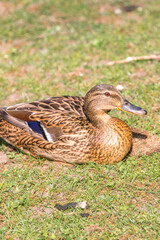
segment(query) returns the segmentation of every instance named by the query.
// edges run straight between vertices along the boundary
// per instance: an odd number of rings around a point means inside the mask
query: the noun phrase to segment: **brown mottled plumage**
[[[123,98],[121,94],[117,89],[110,85],[102,84],[94,87],[86,94],[85,98],[65,96],[52,98],[41,101],[37,101],[30,103],[24,103],[0,109],[0,137],[12,145],[34,156],[44,157],[56,161],[63,161],[71,163],[81,163],[93,162],[105,164],[109,164],[121,161],[128,153],[132,146],[132,133],[130,127],[120,119],[112,117],[107,114],[110,110],[115,109],[122,110],[136,114],[142,115],[146,114],[146,111],[133,105]]]

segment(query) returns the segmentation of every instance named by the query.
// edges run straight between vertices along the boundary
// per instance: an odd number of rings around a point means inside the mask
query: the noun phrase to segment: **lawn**
[[[136,2],[138,7],[129,11],[124,7],[132,5],[135,1],[101,0],[82,0],[78,1],[50,0],[15,0],[15,1],[0,1],[0,107],[30,101],[46,98],[50,96],[73,95],[84,96],[87,91],[96,84],[104,83],[123,86],[123,94],[129,101],[140,106],[148,111],[148,115],[143,117],[112,111],[111,114],[120,118],[125,121],[131,126],[146,130],[155,135],[160,136],[160,104],[159,100],[160,90],[160,64],[158,60],[137,61],[125,64],[116,64],[112,66],[106,66],[109,61],[123,60],[131,56],[160,55],[160,27],[159,0],[140,0]],[[12,148],[2,140],[0,140],[0,239],[18,240],[25,239],[33,240],[54,239],[73,239],[92,240],[103,239],[130,240],[157,239],[160,234],[159,227],[159,165],[160,153],[155,153],[149,156],[129,157],[116,165],[104,165],[92,164],[71,166],[42,159],[36,159]],[[88,209],[72,208],[60,212],[54,205],[87,201]],[[83,217],[82,213],[88,213]]]

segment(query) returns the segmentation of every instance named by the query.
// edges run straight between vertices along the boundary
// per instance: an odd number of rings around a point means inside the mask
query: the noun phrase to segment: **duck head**
[[[107,114],[110,110],[115,109],[120,110],[134,114],[139,115],[146,115],[147,111],[130,103],[130,102],[126,100],[116,88],[111,85],[103,84],[99,84],[101,85],[97,85],[88,91],[84,99],[84,108],[86,115],[88,118],[93,124],[93,125],[97,125],[101,122],[102,123],[107,121],[111,117]]]

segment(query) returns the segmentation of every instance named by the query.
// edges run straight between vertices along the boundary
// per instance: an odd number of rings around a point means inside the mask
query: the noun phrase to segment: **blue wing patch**
[[[29,121],[27,122],[29,127],[35,132],[42,135],[43,136],[46,141],[47,139],[42,127],[41,128],[40,122],[34,121],[35,122],[31,121]]]

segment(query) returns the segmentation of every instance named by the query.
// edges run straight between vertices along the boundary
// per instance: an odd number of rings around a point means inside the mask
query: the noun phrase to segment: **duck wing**
[[[59,139],[63,135],[73,135],[77,129],[77,127],[81,127],[83,121],[87,121],[83,109],[84,98],[80,97],[75,97],[66,96],[60,97],[50,98],[45,100],[19,104],[5,108],[1,109],[1,117],[6,121],[17,127],[29,132],[34,132],[40,137],[50,142],[53,142]]]
[[[57,111],[62,111],[67,113],[71,112],[77,114],[77,115],[85,117],[83,106],[84,104],[84,98],[75,96],[74,97],[68,96],[64,96],[62,97],[56,97],[50,98],[40,101],[36,101],[29,103],[23,103],[7,107],[8,108],[5,108],[9,114],[13,115],[18,118],[23,118],[21,114],[19,113],[22,111],[27,113],[23,115],[25,119],[27,117],[29,113],[31,113],[35,111],[40,112],[40,111],[53,112],[59,110]]]

